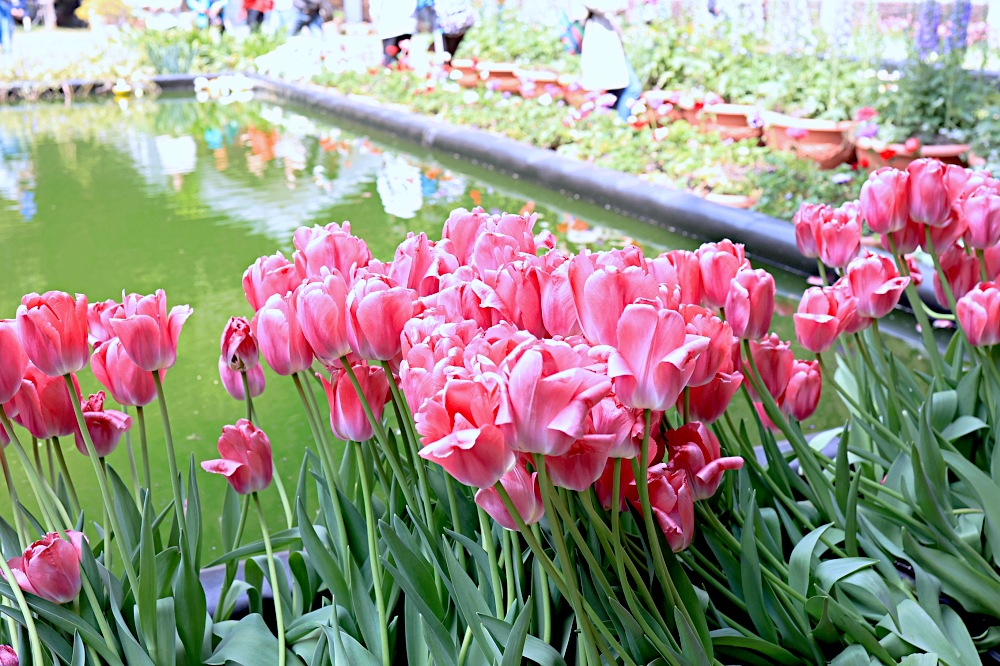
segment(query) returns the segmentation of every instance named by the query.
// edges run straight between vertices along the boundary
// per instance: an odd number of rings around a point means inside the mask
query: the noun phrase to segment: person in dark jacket
[[[313,35],[322,39],[322,19],[321,14],[322,0],[293,0],[293,7],[295,11],[295,16],[291,24],[289,31],[289,36],[295,36],[304,28],[308,28]]]

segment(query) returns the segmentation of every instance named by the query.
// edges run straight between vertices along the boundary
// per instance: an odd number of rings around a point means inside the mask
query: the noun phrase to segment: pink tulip
[[[582,330],[576,307],[565,307],[574,299],[569,274],[570,265],[568,255],[558,250],[553,250],[540,258],[540,265],[535,268],[540,290],[540,303],[542,322],[548,337],[559,335],[565,336],[581,334]]]
[[[697,305],[682,304],[679,309],[686,323],[686,334],[709,338],[709,344],[694,362],[695,368],[687,383],[689,387],[701,386],[711,381],[719,371],[723,369],[730,360],[734,341],[733,331],[731,326],[709,310]]]
[[[316,226],[311,228],[301,227],[294,232],[293,241],[295,247],[294,262],[299,274],[305,278],[322,278],[324,269],[331,271],[338,271],[345,276],[351,275],[353,268],[365,268],[373,257],[364,240],[350,234],[350,223],[344,222],[342,226],[335,223],[330,223],[324,227]]]
[[[776,288],[773,277],[763,269],[743,269],[733,278],[725,307],[726,320],[732,327],[733,334],[742,339],[758,339],[766,335],[769,330],[773,313]]]
[[[822,380],[818,361],[807,361],[797,360],[793,363],[791,375],[784,393],[779,401],[779,406],[782,412],[799,421],[809,418],[816,410],[818,406],[822,387]]]
[[[908,172],[888,167],[883,167],[871,173],[861,189],[859,203],[862,216],[873,233],[883,234],[896,232],[903,229],[909,220],[910,210]]]
[[[925,225],[914,222],[911,219],[902,230],[889,234],[883,234],[880,239],[881,248],[892,253],[894,249],[896,254],[910,254],[925,242]]]
[[[979,188],[969,196],[958,202],[958,214],[965,222],[966,230],[964,236],[968,246],[982,250],[1000,243],[1000,190],[996,187],[984,186]]]
[[[53,377],[42,372],[29,362],[19,389],[10,402],[8,413],[16,423],[24,427],[35,437],[40,440],[71,435],[78,431],[74,408],[65,381],[60,377]],[[74,374],[75,399],[80,400],[79,385]]]
[[[223,332],[220,344],[222,357],[233,371],[250,370],[259,366],[259,353],[256,341],[252,333],[250,324],[245,317],[231,317]]]
[[[251,325],[260,351],[271,368],[277,375],[288,376],[300,372],[310,367],[313,357],[313,351],[304,335],[299,323],[296,310],[297,292],[290,292],[283,295],[273,294],[257,313]]]
[[[564,488],[578,492],[584,492],[593,485],[602,474],[608,461],[610,448],[613,443],[613,435],[589,434],[573,443],[567,452],[559,456],[547,456],[544,461],[553,486]]]
[[[859,217],[860,213],[856,202],[848,202],[833,211],[829,220],[825,220],[817,229],[817,241],[820,260],[826,265],[837,268],[842,268],[859,254],[861,235],[861,223]]]
[[[857,300],[843,289],[831,287],[811,287],[804,292],[796,313],[793,317],[797,339],[800,345],[814,353],[821,353],[830,349],[852,320],[857,306]]]
[[[473,288],[480,290],[482,306],[492,309],[492,323],[506,321],[538,337],[543,337],[548,333],[543,323],[543,315],[541,301],[541,291],[536,267],[527,261],[518,261],[498,268],[492,290],[488,289],[484,283],[475,281]]]
[[[0,645],[0,666],[19,666],[19,658],[17,653],[10,645]]]
[[[85,295],[77,295],[75,299],[66,292],[51,291],[41,295],[33,293],[23,297],[16,316],[18,331],[24,351],[36,368],[51,376],[57,377],[83,369],[87,364],[90,349],[87,340],[87,300]]]
[[[56,604],[63,604],[74,600],[82,589],[81,568],[82,549],[84,536],[80,532],[69,530],[65,533],[69,540],[64,540],[57,532],[49,533],[26,548],[22,555],[7,562],[18,586],[24,591]]]
[[[1000,342],[1000,285],[996,282],[982,282],[958,300],[956,307],[956,314],[958,321],[970,344],[974,346],[991,346]]]
[[[327,395],[330,412],[330,425],[335,436],[342,441],[362,442],[374,437],[374,430],[364,410],[363,404],[345,371],[337,371],[332,378],[332,382],[320,377]],[[385,372],[382,368],[365,365],[354,365],[353,369],[365,400],[369,406],[376,420],[380,421],[390,391]]]
[[[586,416],[592,407],[610,392],[611,384],[607,377],[582,367],[580,358],[571,346],[565,342],[546,339],[522,343],[501,364],[501,399],[496,423],[504,433],[508,444],[515,451],[548,455],[561,455],[567,452],[575,441],[585,434]]]
[[[457,209],[452,211],[444,225],[442,233],[442,241],[447,242],[449,249],[462,265],[467,265],[471,259],[476,239],[485,228],[490,216],[479,207],[470,212],[464,209]]]
[[[220,378],[226,391],[235,399],[241,401],[246,400],[246,395],[241,371],[231,369],[225,358],[220,357],[219,364],[219,370]],[[255,398],[262,394],[266,385],[266,381],[262,365],[258,364],[252,369],[245,371],[250,390],[250,397]]]
[[[387,276],[399,285],[413,290],[420,296],[426,296],[435,293],[439,290],[440,276],[457,270],[459,265],[457,259],[447,251],[447,247],[429,241],[426,234],[422,232],[415,235],[411,231],[403,242],[398,246]]]
[[[777,334],[773,333],[759,342],[751,342],[750,346],[752,356],[763,383],[768,392],[777,400],[784,393],[792,374],[795,359],[789,343],[781,340]]]
[[[342,357],[351,351],[347,335],[347,325],[348,315],[346,303],[348,288],[347,282],[339,272],[325,274],[322,279],[305,283],[297,290],[296,303],[296,315],[303,334],[319,361],[328,367],[338,363]]]
[[[156,399],[156,389],[152,374],[137,366],[128,356],[119,338],[113,338],[99,345],[92,356],[91,365],[95,377],[117,402],[125,406],[144,406]],[[159,370],[161,379],[165,376],[166,370]]]
[[[707,243],[701,246],[697,252],[701,271],[704,301],[709,307],[718,308],[724,307],[729,294],[731,281],[741,269],[750,266],[745,257],[745,250],[743,244],[735,244],[727,239],[717,243]]]
[[[968,221],[966,217],[959,214],[958,208],[953,208],[947,224],[943,226],[937,227],[925,226],[925,233],[929,230],[930,240],[930,245],[927,244],[926,235],[921,244],[929,253],[932,245],[936,254],[939,248],[947,248],[956,243],[966,235],[968,228]]]
[[[590,412],[591,421],[588,427],[588,432],[592,434],[611,436],[611,443],[608,453],[608,457],[633,458],[639,455],[644,429],[644,417],[641,411],[627,408],[613,395],[602,399]]]
[[[688,400],[691,418],[707,423],[712,423],[720,417],[728,407],[743,381],[743,374],[737,371],[729,373],[718,372],[711,381],[704,385],[690,388]],[[683,410],[683,395],[678,400],[678,409]]]
[[[900,277],[893,262],[884,256],[872,254],[865,257],[860,257],[851,262],[846,269],[846,274],[852,295],[857,298],[856,312],[863,317],[880,318],[892,311],[898,303],[903,291],[910,281],[909,277]]]
[[[395,285],[385,276],[372,275],[358,279],[351,288],[346,299],[347,317],[347,338],[351,349],[365,360],[393,361],[401,352],[400,337],[405,324],[415,314],[414,291]]]
[[[909,191],[910,215],[913,221],[932,227],[944,227],[952,220],[952,204],[965,188],[969,175],[965,169],[952,165],[946,165],[939,160],[926,158],[913,161],[907,168]]]
[[[965,248],[959,245],[953,245],[939,254],[941,269],[944,273],[953,296],[956,300],[960,298],[973,288],[980,280],[980,261],[975,255],[971,255],[966,252]],[[933,276],[934,291],[937,301],[944,308],[950,308],[949,301],[943,287],[939,273],[936,270]]]
[[[615,266],[596,269],[591,257],[580,254],[569,261],[569,277],[576,309],[585,337],[593,344],[617,345],[616,322],[626,307],[640,299],[655,299],[658,293],[657,281],[645,269],[630,266],[622,269]]]
[[[833,208],[825,204],[803,203],[793,217],[793,221],[796,241],[799,252],[806,258],[819,258],[818,228],[833,215]]]
[[[90,303],[88,307],[88,342],[95,348],[101,344],[115,337],[110,321],[123,306],[114,300],[107,300],[102,302]]]
[[[987,276],[992,280],[1000,275],[1000,245],[996,245],[983,251],[983,263],[985,264]]]
[[[529,526],[539,521],[544,515],[544,510],[537,473],[529,474],[523,463],[515,466],[500,478],[500,483],[510,497],[515,509],[525,524]],[[475,496],[476,504],[483,508],[495,521],[507,530],[517,531],[517,525],[494,486],[480,489]]]
[[[690,304],[701,304],[703,300],[703,287],[700,263],[696,253],[685,250],[673,250],[662,254],[659,258],[665,258],[674,268],[681,293],[681,303]],[[655,275],[654,263],[658,260],[651,260],[650,265],[650,271]]]
[[[270,297],[276,294],[282,296],[293,291],[301,283],[303,278],[292,263],[287,260],[282,253],[278,252],[274,255],[261,257],[245,271],[242,281],[245,295],[248,302],[254,311],[261,309]]]
[[[647,478],[651,508],[673,552],[679,552],[687,548],[693,539],[695,526],[694,513],[694,500],[686,472],[669,470],[667,465],[662,463],[649,467]],[[642,510],[637,500],[633,500],[633,505]]]
[[[721,457],[721,449],[717,437],[701,422],[691,422],[678,428],[666,431],[666,439],[668,447],[668,471],[685,471],[693,500],[697,501],[709,498],[714,495],[722,480],[723,473],[728,470],[737,470],[743,468],[744,460],[740,457]]]
[[[171,368],[176,360],[178,341],[182,326],[193,311],[188,305],[173,306],[168,315],[166,293],[160,288],[154,295],[143,296],[136,294],[130,294],[123,300],[123,311],[110,320],[112,328],[120,340],[125,351],[133,362],[142,369],[150,372],[158,370]]]
[[[19,389],[28,363],[28,358],[21,344],[15,320],[0,320],[0,359],[4,359],[0,363],[0,404],[8,402]]]
[[[82,407],[86,427],[98,456],[103,458],[111,454],[117,446],[123,434],[131,428],[132,424],[131,417],[117,410],[104,410],[105,393],[100,391],[96,394],[91,395],[88,401]],[[78,429],[75,435],[75,443],[78,450],[85,455],[89,455],[84,439]]]
[[[206,472],[222,474],[237,493],[244,495],[264,490],[271,484],[274,470],[271,445],[266,434],[246,419],[240,419],[236,424],[224,426],[218,442],[218,451],[223,458],[200,463]]]
[[[495,424],[499,393],[480,382],[452,379],[431,399],[424,402],[415,416],[417,431],[421,436],[422,448],[418,453],[421,457],[441,465],[450,475],[463,484],[478,488],[490,488],[515,465],[515,454],[506,444],[503,433]]]
[[[623,404],[631,408],[663,411],[673,406],[695,369],[696,358],[709,346],[709,339],[701,336],[687,335],[682,315],[674,311],[660,310],[646,303],[627,306],[617,325],[618,346],[608,358],[608,373],[614,380],[616,394]]]

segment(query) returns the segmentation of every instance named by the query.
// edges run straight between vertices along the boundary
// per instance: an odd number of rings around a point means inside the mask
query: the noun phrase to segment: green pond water
[[[103,99],[74,105],[46,104],[0,108],[0,266],[0,318],[12,318],[23,293],[51,290],[85,293],[93,301],[165,289],[169,304],[189,303],[195,311],[181,334],[178,359],[165,384],[180,465],[217,457],[215,446],[223,425],[242,417],[245,409],[224,391],[217,374],[220,332],[231,315],[252,315],[241,288],[242,273],[257,257],[280,250],[290,257],[292,231],[299,226],[350,220],[353,232],[366,239],[375,255],[387,261],[407,231],[425,231],[435,239],[451,209],[481,204],[488,210],[516,211],[533,209],[570,249],[635,242],[651,253],[670,247],[694,247],[693,241],[571,202],[523,183],[507,182],[452,161],[409,153],[401,147],[343,131],[328,120],[261,102],[225,105],[183,98],[121,103]],[[267,390],[256,402],[260,424],[271,438],[277,469],[292,490],[304,449],[313,443],[292,380],[267,372]],[[90,465],[69,441],[62,443],[88,516],[99,520],[100,498]],[[216,531],[210,527],[225,494],[225,480],[199,472],[208,560],[218,548]],[[155,498],[170,495],[161,425],[155,405],[147,407]],[[129,465],[123,444],[108,460],[127,480]],[[264,493],[273,526],[283,522],[276,493]],[[79,376],[85,395],[100,388],[87,368]],[[778,279],[788,290],[801,290],[803,282],[788,275]],[[775,324],[783,338],[794,338],[789,319]],[[841,420],[842,411],[824,409],[823,422]],[[22,479],[15,459],[15,479]]]

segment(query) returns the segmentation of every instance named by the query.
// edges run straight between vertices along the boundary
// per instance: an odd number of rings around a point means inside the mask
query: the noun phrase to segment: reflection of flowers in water
[[[194,171],[196,166],[196,145],[194,139],[187,135],[176,137],[161,135],[154,138],[157,152],[163,172],[171,177],[172,185],[176,191],[180,191],[183,184],[183,176]]]
[[[377,174],[376,187],[386,213],[404,219],[413,219],[424,204],[421,186],[421,173],[419,168],[409,163],[404,157],[389,153],[384,153],[382,167]]]

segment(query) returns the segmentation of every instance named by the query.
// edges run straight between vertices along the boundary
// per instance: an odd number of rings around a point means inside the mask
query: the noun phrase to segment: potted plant
[[[750,139],[760,139],[763,133],[763,117],[759,108],[753,105],[721,103],[717,104],[705,104],[700,113],[700,119],[705,130],[718,132],[725,139],[739,140]]]

